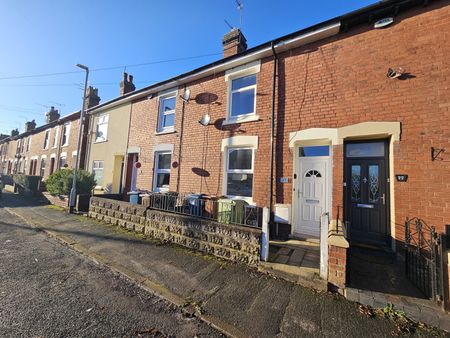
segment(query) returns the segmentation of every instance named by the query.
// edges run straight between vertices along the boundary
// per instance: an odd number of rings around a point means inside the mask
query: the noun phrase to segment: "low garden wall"
[[[43,197],[51,204],[54,205],[64,208],[67,208],[69,204],[69,196],[65,195],[60,195],[54,196],[47,192],[42,192]]]
[[[98,197],[92,197],[90,201],[89,216],[98,220],[123,227],[139,233],[144,233],[150,237],[174,243],[225,259],[244,263],[255,267],[260,259],[260,253],[262,233],[260,229],[228,224],[222,224],[217,222],[184,215],[170,213],[149,209],[141,205],[133,205],[127,202],[116,201]]]

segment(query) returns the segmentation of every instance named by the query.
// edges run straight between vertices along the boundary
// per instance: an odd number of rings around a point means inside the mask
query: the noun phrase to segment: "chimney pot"
[[[120,83],[120,95],[122,96],[130,92],[132,92],[135,90],[135,86],[133,83],[133,76],[128,74],[129,73],[124,72],[123,75],[123,79]]]
[[[86,109],[88,109],[98,105],[99,104],[101,99],[100,98],[98,95],[98,88],[97,88],[90,86],[86,89]]]
[[[240,29],[235,28],[226,34],[225,34],[222,40],[223,48],[224,58],[243,52],[247,49],[247,42],[245,37]]]
[[[31,120],[33,121],[29,121],[25,123],[25,132],[28,132],[34,130],[36,128],[36,124],[35,120]]]
[[[58,110],[55,109],[54,106],[51,106],[49,111],[45,114],[46,116],[46,124],[51,123],[58,120],[60,118],[60,114],[59,114]]]

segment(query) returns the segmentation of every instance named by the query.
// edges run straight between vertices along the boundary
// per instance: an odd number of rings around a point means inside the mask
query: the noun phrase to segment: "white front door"
[[[293,234],[302,237],[310,237],[319,238],[320,234],[320,224],[321,216],[326,210],[327,197],[326,192],[326,182],[328,159],[324,158],[310,157],[302,157],[298,159],[297,182],[297,210],[296,225]]]

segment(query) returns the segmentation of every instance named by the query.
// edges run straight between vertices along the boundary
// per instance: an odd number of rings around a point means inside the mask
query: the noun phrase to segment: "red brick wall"
[[[348,250],[347,248],[338,247],[333,245],[329,245],[328,274],[328,281],[334,285],[340,288],[345,287],[346,283],[347,256]]]
[[[280,81],[280,99],[283,103],[278,112],[278,129],[282,131],[277,138],[278,163],[277,176],[291,175],[293,155],[287,147],[290,132],[313,127],[334,128],[369,121],[400,121],[402,126],[401,141],[395,144],[394,155],[394,173],[410,175],[407,183],[394,182],[396,219],[398,224],[397,235],[403,236],[403,224],[405,217],[419,216],[442,231],[445,222],[450,223],[450,173],[448,162],[438,161],[433,162],[430,155],[431,147],[450,149],[450,92],[449,88],[450,68],[450,7],[439,4],[420,9],[395,17],[396,24],[384,30],[378,30],[362,27],[343,34],[282,55]],[[342,201],[342,147],[334,147],[333,214]],[[388,67],[401,67],[416,77],[405,80],[391,80],[386,77]],[[277,190],[277,203],[291,203],[291,184]],[[443,158],[449,162],[450,157],[447,153]]]
[[[311,128],[336,128],[368,121],[402,122],[401,140],[394,145],[394,173],[409,174],[407,183],[392,182],[395,188],[395,217],[398,225],[397,236],[402,237],[404,217],[418,216],[442,230],[445,222],[450,222],[450,172],[447,161],[431,161],[431,147],[446,148],[443,158],[450,161],[450,92],[449,88],[450,68],[450,7],[439,3],[397,16],[394,25],[382,30],[376,30],[369,26],[361,26],[346,33],[281,54],[278,80],[276,134],[276,182],[282,177],[293,178],[293,150],[288,147],[290,132]],[[180,191],[222,195],[223,155],[221,151],[221,140],[234,135],[259,135],[259,146],[255,156],[254,201],[260,205],[267,205],[269,200],[270,127],[272,72],[272,59],[262,60],[261,71],[257,75],[257,113],[262,120],[233,126],[221,127],[219,122],[226,117],[227,88],[223,72],[186,86],[191,89],[191,100],[185,107],[184,131],[181,157],[179,151],[182,101],[178,98],[176,112],[176,133],[165,135],[155,135],[158,107],[157,98],[133,103],[129,146],[141,146],[141,161],[143,165],[139,172],[137,183],[140,188],[152,189],[153,147],[161,143],[174,143],[173,161],[180,163]],[[343,175],[343,146],[333,148],[333,214],[343,203],[342,191]],[[275,183],[275,203],[291,203],[292,185],[291,179],[287,184]],[[405,80],[390,80],[385,76],[389,67],[402,67],[414,77]],[[202,93],[217,94],[217,100],[211,104],[200,104],[194,99]],[[211,114],[213,125],[204,128],[197,121],[206,113]],[[178,169],[172,168],[170,188],[176,190]]]

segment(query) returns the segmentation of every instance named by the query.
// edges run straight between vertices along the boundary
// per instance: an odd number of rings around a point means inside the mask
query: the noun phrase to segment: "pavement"
[[[221,333],[197,318],[185,314],[175,305],[153,294],[147,292],[122,276],[101,265],[94,263],[38,229],[25,225],[22,219],[11,215],[5,210],[0,208],[0,337],[192,337],[223,337]]]
[[[134,281],[137,285],[187,311],[229,336],[238,337],[355,337],[363,335],[367,337],[390,337],[396,326],[394,322],[379,316],[368,317],[358,309],[358,304],[347,300],[338,295],[315,291],[263,273],[243,265],[227,262],[174,245],[158,242],[113,226],[101,223],[82,216],[69,215],[54,207],[43,205],[36,205],[35,201],[25,199],[9,193],[4,193],[0,204],[8,211],[23,219],[29,224],[42,230],[97,263]],[[429,336],[429,330],[417,329],[414,334],[418,336]],[[433,331],[433,334],[446,335],[442,332]]]

